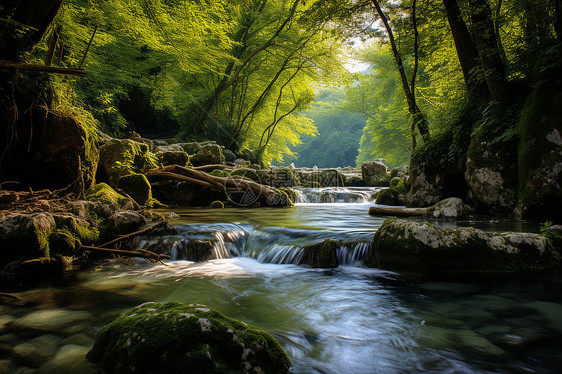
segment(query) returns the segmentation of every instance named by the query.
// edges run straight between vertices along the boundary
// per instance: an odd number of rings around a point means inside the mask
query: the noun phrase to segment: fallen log
[[[194,168],[190,168],[177,165],[171,165],[152,169],[144,174],[148,177],[156,177],[168,179],[173,179],[187,182],[214,190],[223,192],[249,190],[255,195],[274,201],[280,200],[275,198],[279,196],[279,191],[269,186],[264,185],[248,180],[240,178],[222,177],[214,176]],[[277,205],[289,205],[288,201],[287,203]]]
[[[87,75],[86,69],[76,69],[60,67],[41,65],[36,65],[18,62],[14,62],[10,61],[0,60],[0,68],[6,68],[20,70],[41,72],[57,74],[73,75],[83,77]]]
[[[415,216],[419,216],[428,215],[430,212],[430,208],[416,208],[394,207],[382,207],[374,206],[369,208],[369,215],[395,216],[404,217]]]

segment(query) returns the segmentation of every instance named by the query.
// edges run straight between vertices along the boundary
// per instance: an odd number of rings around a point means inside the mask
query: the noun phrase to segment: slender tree
[[[416,147],[415,128],[417,127],[425,143],[430,140],[429,124],[426,117],[417,105],[415,95],[415,85],[419,62],[418,54],[419,40],[419,35],[417,27],[416,12],[416,0],[413,0],[412,9],[412,21],[414,37],[414,67],[412,76],[411,87],[408,82],[401,54],[398,50],[393,31],[386,16],[382,10],[378,0],[372,0],[374,7],[386,30],[391,46],[395,61],[401,80],[409,111],[413,118],[412,129],[412,144],[414,149]]]

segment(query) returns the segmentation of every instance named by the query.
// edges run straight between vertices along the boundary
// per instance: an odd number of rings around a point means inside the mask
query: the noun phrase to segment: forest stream
[[[300,191],[300,203],[289,209],[259,208],[191,208],[157,211],[171,217],[171,222],[180,228],[178,235],[138,239],[138,246],[172,255],[165,265],[149,264],[141,260],[107,260],[87,269],[67,273],[63,279],[17,294],[23,301],[0,305],[0,372],[23,373],[93,373],[97,372],[83,357],[92,344],[97,330],[132,307],[147,301],[199,303],[216,308],[227,315],[267,330],[279,341],[291,358],[291,373],[523,373],[556,373],[562,365],[562,307],[559,290],[562,285],[562,275],[558,273],[533,277],[501,279],[492,282],[475,279],[460,281],[426,281],[361,266],[372,237],[385,218],[364,214],[372,203],[370,197],[376,188],[304,189]],[[302,245],[333,237],[352,244],[338,249],[339,268],[334,269],[316,269],[295,265]],[[473,219],[455,222],[434,222],[442,226],[475,226],[487,231],[538,231],[538,225],[524,222]],[[200,263],[182,260],[181,242],[195,238],[213,241],[217,259]]]

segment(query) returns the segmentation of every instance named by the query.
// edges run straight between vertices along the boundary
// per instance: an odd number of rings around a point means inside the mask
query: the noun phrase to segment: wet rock
[[[23,317],[18,319],[13,322],[13,327],[21,329],[29,329],[53,332],[57,332],[64,327],[70,324],[73,324],[82,321],[90,320],[94,317],[90,313],[82,311],[74,311],[62,309],[50,309],[48,310],[38,310],[30,313]]]
[[[560,111],[562,104],[562,96],[560,87],[553,82],[543,82],[537,86],[528,98],[522,111],[519,126],[520,139],[519,144],[519,204],[523,218],[542,220],[548,219],[562,222],[562,173],[562,115]]]
[[[313,268],[335,268],[339,266],[339,263],[337,257],[337,250],[341,245],[339,242],[328,239],[324,241],[313,245],[307,246],[303,248],[303,255],[300,262],[301,265],[307,265]]]
[[[436,227],[430,224],[398,219],[391,219],[384,222],[373,238],[373,248],[366,261],[367,266],[400,272],[430,275],[452,275],[466,273],[482,273],[532,271],[547,269],[557,266],[557,258],[547,245],[546,238],[540,234],[520,233],[499,233],[491,236],[480,230],[472,228],[445,229]]]
[[[137,212],[131,211],[117,211],[108,219],[113,228],[118,232],[130,232],[134,231],[142,226],[147,223],[147,220],[143,214]]]
[[[362,164],[361,168],[363,181],[369,186],[388,186],[388,176],[387,178],[388,168],[382,161],[378,160],[376,161],[370,161]]]
[[[400,203],[398,197],[399,197],[399,193],[396,189],[392,188],[388,188],[388,189],[381,190],[377,195],[376,200],[376,204],[383,205],[388,205],[392,206],[399,205]]]
[[[148,303],[138,306],[101,329],[91,350],[86,358],[108,374],[117,373],[190,372],[205,373],[245,372],[268,373],[287,373],[290,365],[289,359],[277,341],[267,332],[224,316],[215,310],[198,304],[171,303]]]
[[[63,374],[93,374],[97,373],[96,368],[85,360],[85,356],[90,348],[79,345],[70,344],[61,347],[53,358],[48,361],[38,369],[37,374],[48,374],[52,373]]]
[[[182,150],[178,151],[168,151],[164,152],[162,151],[155,153],[159,163],[165,166],[169,165],[173,165],[186,166],[189,161],[189,155]]]
[[[118,187],[137,202],[140,205],[150,205],[152,198],[152,191],[151,186],[147,179],[145,175],[141,174],[131,174],[126,176],[120,177],[118,183]]]
[[[434,218],[463,218],[466,214],[466,208],[463,203],[462,199],[456,198],[448,198],[437,203],[429,208],[428,214]]]
[[[225,164],[225,159],[221,147],[213,144],[209,144],[202,147],[191,159],[192,164],[195,166],[207,165],[212,164]]]
[[[60,344],[61,346],[68,345],[73,344],[71,345],[76,345],[88,347],[92,346],[94,339],[86,334],[80,333],[79,334],[73,335],[62,340],[61,340]]]
[[[156,147],[155,150],[156,153],[160,153],[160,152],[164,153],[171,152],[185,152],[183,147],[179,144],[169,144],[165,145],[161,145]]]
[[[37,367],[57,352],[60,338],[53,335],[47,334],[31,340],[27,342],[16,345],[12,351],[13,360],[25,366]]]
[[[223,149],[223,152],[225,159],[226,162],[235,162],[235,161],[237,158],[235,154],[233,152],[228,149]]]
[[[7,314],[2,314],[4,315],[0,315],[0,331],[4,330],[10,322],[14,321],[15,319],[16,318],[12,316]]]
[[[149,152],[149,146],[129,139],[114,139],[104,144],[100,149],[99,177],[103,180],[107,180],[110,185],[116,186],[120,177],[134,173],[143,170],[157,167],[157,161],[154,155]]]

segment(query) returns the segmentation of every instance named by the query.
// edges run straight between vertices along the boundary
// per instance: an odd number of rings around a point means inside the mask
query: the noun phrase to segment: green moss
[[[339,263],[337,257],[337,249],[340,247],[341,243],[326,238],[323,242],[304,247],[303,254],[300,264],[308,265],[313,268],[335,268],[339,266]]]
[[[136,173],[120,177],[118,183],[118,187],[124,191],[128,195],[133,199],[140,205],[147,205],[151,201],[152,197],[152,191],[151,186],[147,179],[145,175]]]
[[[223,177],[226,178],[231,176],[232,175],[228,172],[224,170],[219,169],[215,169],[208,174],[219,177]]]
[[[91,187],[85,194],[86,199],[92,201],[97,201],[114,206],[123,206],[131,201],[131,200],[119,194],[115,190],[105,183],[100,183]]]
[[[381,190],[377,195],[376,200],[376,204],[387,205],[399,205],[398,197],[399,193],[395,188],[386,188],[388,189]]]
[[[156,156],[149,151],[149,146],[146,144],[127,139],[123,140],[113,139],[103,145],[100,149],[100,163],[106,175],[108,181],[111,185],[116,186],[118,181],[121,176],[128,175],[136,172],[158,167],[158,160]]]
[[[291,362],[276,340],[268,333],[257,328],[224,316],[214,309],[195,304],[188,305],[174,302],[167,303],[149,303],[138,306],[101,329],[92,348],[87,356],[88,360],[96,364],[106,373],[189,373],[243,373],[248,371],[245,365],[250,365],[251,369],[258,368],[265,373],[287,373]]]
[[[560,146],[548,140],[547,136],[555,131],[562,135],[562,115],[560,111],[562,104],[562,93],[559,86],[551,83],[542,83],[530,94],[522,110],[519,125],[519,131],[520,139],[518,152],[519,182],[519,202],[524,218],[542,220],[546,219],[557,220],[562,219],[562,213],[559,208],[562,203],[562,192],[560,188],[562,181],[562,173],[549,175],[549,169],[560,163]]]

